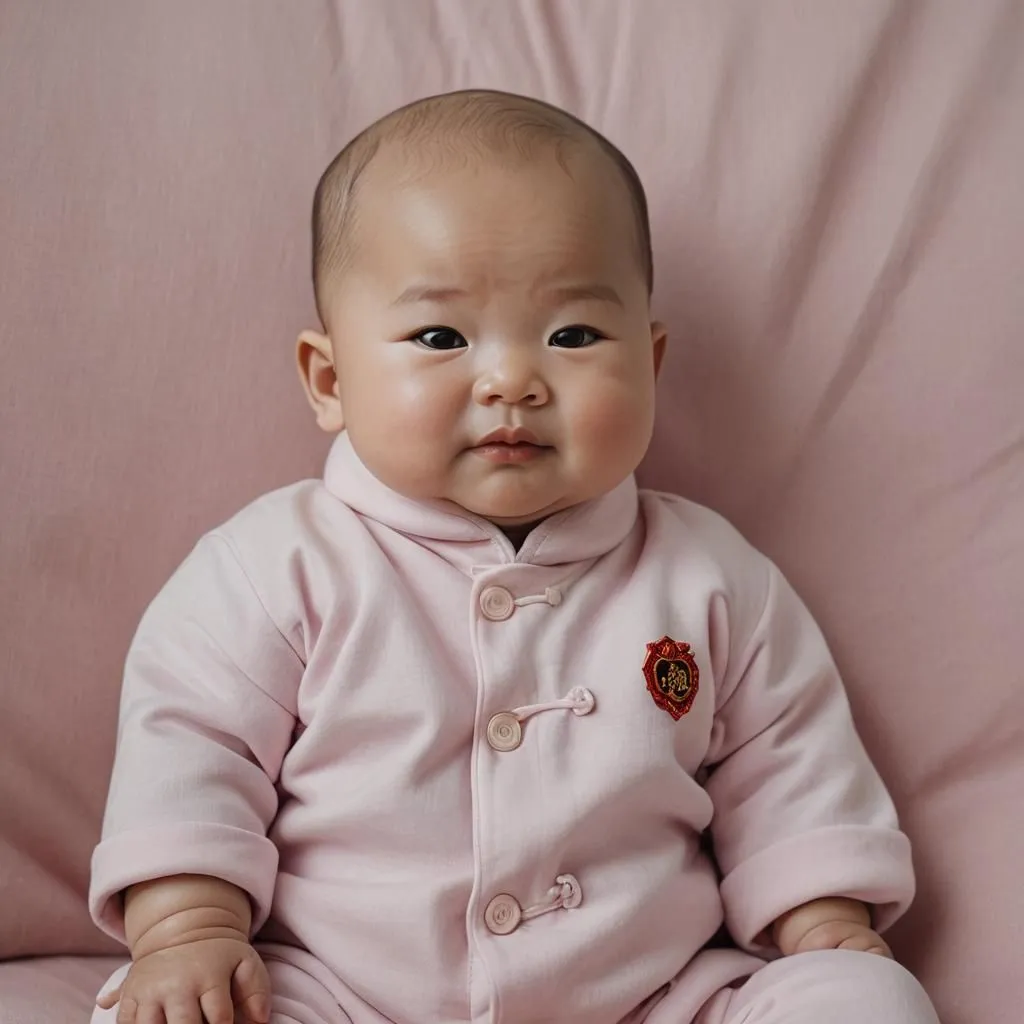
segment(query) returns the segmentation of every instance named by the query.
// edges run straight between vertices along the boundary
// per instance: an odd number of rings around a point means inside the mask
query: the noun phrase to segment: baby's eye
[[[439,351],[447,351],[467,347],[467,342],[461,334],[453,329],[445,327],[433,327],[422,330],[409,338],[428,349]]]
[[[573,349],[590,346],[605,337],[594,329],[581,325],[573,325],[560,329],[551,335],[548,344],[554,347]]]

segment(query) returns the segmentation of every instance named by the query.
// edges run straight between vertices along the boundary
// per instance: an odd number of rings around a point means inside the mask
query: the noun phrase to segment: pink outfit
[[[758,1016],[744,1001],[755,986],[787,985],[809,957],[774,963],[736,992],[726,987],[764,966],[767,927],[782,913],[817,896],[846,895],[876,905],[876,927],[885,928],[906,908],[914,892],[910,852],[888,796],[855,733],[840,680],[818,628],[778,571],[716,515],[679,497],[637,490],[632,478],[601,498],[550,518],[532,532],[518,553],[496,527],[449,506],[417,504],[390,491],[364,469],[343,434],[332,449],[323,483],[311,480],[265,496],[202,540],[147,611],[128,657],[117,753],[102,841],[94,856],[90,908],[101,928],[123,938],[118,892],[138,881],[184,871],[224,877],[250,893],[275,982],[277,1019],[374,1024],[437,1021],[598,1024],[647,1018],[655,1022],[802,1021],[802,1016]],[[928,1004],[908,974],[878,958],[845,953],[811,957],[827,976],[871,971]],[[704,948],[725,923],[743,950]],[[709,829],[722,879],[700,840]],[[933,1021],[902,1009],[893,1021]]]

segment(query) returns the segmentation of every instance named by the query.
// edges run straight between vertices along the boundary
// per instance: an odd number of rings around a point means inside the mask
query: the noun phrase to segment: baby
[[[299,375],[320,428],[337,435],[323,477],[264,496],[201,541],[146,612],[127,660],[116,763],[89,899],[96,923],[131,946],[132,961],[101,992],[93,1021],[126,1023],[501,1024],[822,1024],[937,1024],[928,999],[879,936],[908,906],[914,886],[908,840],[855,732],[840,680],[819,631],[780,573],[716,515],[677,496],[637,490],[633,474],[648,446],[666,329],[650,317],[652,259],[645,195],[633,167],[608,141],[563,111],[522,97],[478,90],[430,98],[394,112],[356,137],[325,171],[315,195],[313,275],[322,328],[298,338]]]

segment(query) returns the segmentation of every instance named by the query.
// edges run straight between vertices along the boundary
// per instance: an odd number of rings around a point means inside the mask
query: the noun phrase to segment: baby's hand
[[[785,956],[812,951],[839,949],[865,952],[892,958],[893,954],[887,944],[870,926],[870,913],[864,904],[854,900],[836,898],[816,900],[799,907],[780,918],[773,927],[773,939]]]
[[[102,994],[96,1004],[102,1009],[110,1009],[119,1002],[117,1024],[148,1024],[153,1020],[171,1024],[226,1024],[234,1024],[236,1007],[240,1018],[260,1024],[266,1024],[270,1016],[270,982],[265,966],[253,947],[243,938],[214,937],[187,942],[148,953],[135,961],[121,986],[112,992]]]

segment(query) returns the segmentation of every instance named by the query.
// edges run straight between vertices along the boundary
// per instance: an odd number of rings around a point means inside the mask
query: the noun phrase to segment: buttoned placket
[[[531,729],[542,727],[537,719],[546,714],[568,715],[573,719],[585,718],[597,708],[597,696],[588,688],[568,679],[558,698],[511,705],[503,699],[522,681],[515,673],[516,653],[529,648],[538,615],[556,613],[579,571],[570,574],[536,566],[510,565],[479,573],[472,592],[478,695],[478,726],[474,752],[474,840],[476,861],[473,914],[480,937],[488,935],[497,941],[544,914],[578,908],[583,900],[583,887],[576,876],[566,871],[553,877],[545,892],[510,893],[490,872],[488,823],[508,813],[522,813],[523,800],[516,801],[515,809],[503,806],[500,780],[512,765],[501,760],[524,755]],[[477,1005],[491,994],[483,991],[478,971],[474,988]],[[478,952],[487,960],[485,951],[477,942]]]

